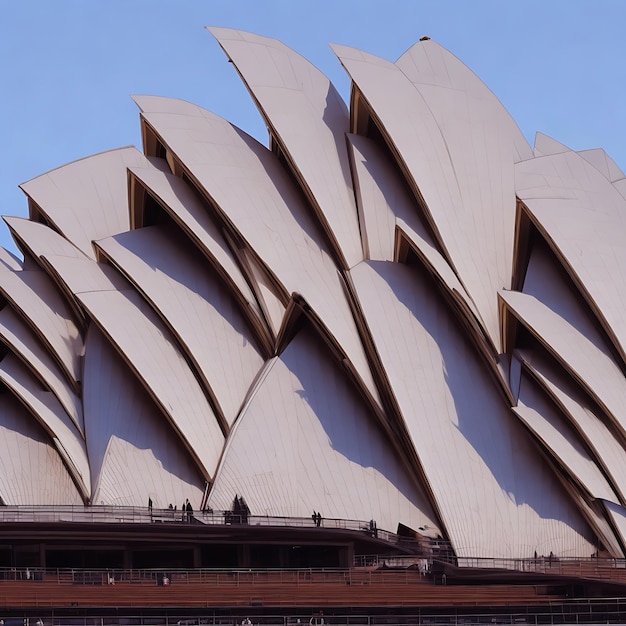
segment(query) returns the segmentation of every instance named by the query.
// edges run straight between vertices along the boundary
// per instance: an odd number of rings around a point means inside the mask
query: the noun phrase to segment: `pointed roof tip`
[[[132,101],[133,101],[140,111],[141,112],[143,112],[143,108],[140,102],[141,98],[142,99],[146,97],[142,95],[139,95],[131,94],[130,97]]]
[[[572,151],[569,147],[548,135],[539,131],[536,131],[533,149],[535,157],[540,156],[544,156]]]
[[[219,41],[220,34],[236,30],[231,28],[212,26],[207,25],[203,28],[213,35],[215,39]]]
[[[165,96],[154,95],[146,94],[132,94],[129,96],[139,109],[141,113],[151,112],[152,108],[150,105],[160,101],[178,100],[176,98],[172,98]]]
[[[376,58],[375,56],[356,48],[342,44],[329,43],[329,47],[341,62],[342,57],[349,60],[362,60],[365,58]]]
[[[269,42],[276,42],[281,45],[287,47],[282,41],[274,37],[269,37],[241,29],[227,27],[205,26],[205,29],[208,30],[221,45],[225,41],[245,41],[249,43],[257,43],[266,44]]]
[[[192,108],[198,110],[207,111],[195,103],[182,99],[169,96],[151,95],[132,95],[130,96],[143,114],[180,112],[183,107]]]

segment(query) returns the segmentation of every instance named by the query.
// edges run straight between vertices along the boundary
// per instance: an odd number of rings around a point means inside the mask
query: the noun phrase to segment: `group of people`
[[[186,522],[190,521],[193,516],[193,508],[189,500],[187,499],[183,503],[181,507],[182,515],[182,521]],[[168,508],[172,511],[176,512],[178,507],[170,503]],[[151,505],[151,500],[149,500],[149,504]]]
[[[322,526],[321,525],[322,517],[320,513],[321,512],[316,512],[314,509],[312,516],[311,515],[314,524],[318,527]]]

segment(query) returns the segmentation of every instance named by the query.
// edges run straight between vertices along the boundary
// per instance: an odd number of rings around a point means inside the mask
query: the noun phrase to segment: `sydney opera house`
[[[27,199],[29,218],[4,217],[22,259],[2,249],[0,331],[0,567],[43,567],[86,564],[114,567],[249,565],[311,565],[325,553],[329,564],[341,565],[400,536],[411,537],[427,555],[444,544],[448,560],[460,566],[475,558],[519,560],[624,559],[626,548],[626,176],[601,148],[577,152],[540,133],[532,147],[493,93],[453,55],[425,36],[394,63],[342,45],[331,46],[352,82],[349,107],[319,69],[276,40],[226,28],[210,28],[262,114],[270,136],[267,147],[213,113],[183,100],[137,95],[144,150],[128,146],[72,162],[20,185]],[[92,563],[90,530],[97,527],[101,550]],[[188,536],[189,558],[175,541]]]

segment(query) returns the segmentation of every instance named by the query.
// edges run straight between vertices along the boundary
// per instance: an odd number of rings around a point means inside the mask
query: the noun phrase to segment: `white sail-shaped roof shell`
[[[369,260],[396,261],[398,256],[398,233],[400,232],[417,252],[423,261],[446,287],[452,293],[462,300],[473,318],[480,319],[478,311],[451,267],[438,248],[419,216],[419,211],[414,198],[410,194],[400,175],[384,157],[380,149],[372,140],[351,134],[349,141],[351,145],[360,210],[364,213],[362,235],[369,251]],[[368,223],[373,234],[369,235]]]
[[[616,528],[621,540],[622,545],[626,545],[626,508],[612,502],[604,502],[605,507],[614,526]]]
[[[456,121],[453,102],[437,91],[441,106],[440,117],[434,117],[431,105],[397,65],[360,51],[343,46],[332,47],[372,111],[415,195],[423,200],[423,208],[446,256],[480,312],[483,325],[494,346],[498,345],[499,331],[497,301],[493,296],[494,290],[510,286],[515,205],[513,170],[514,151],[511,135],[500,131],[495,118],[495,127],[473,119]],[[455,141],[448,146],[448,128]],[[471,109],[478,113],[481,109],[478,105]]]
[[[7,355],[0,363],[0,379],[31,412],[48,433],[66,464],[68,471],[73,477],[75,483],[83,495],[86,502],[90,499],[90,470],[84,440],[61,406],[57,399],[51,392],[41,390],[39,383],[19,360],[11,355]]]
[[[0,247],[0,263],[8,269],[16,271],[23,269],[23,263],[18,259],[10,252],[4,248]]]
[[[553,355],[579,382],[591,397],[611,415],[623,434],[626,433],[626,380],[622,372],[611,357],[599,349],[586,337],[577,331],[573,326],[534,297],[523,293],[509,291],[500,293],[501,298],[508,308],[538,339]]]
[[[147,306],[134,291],[95,291],[78,293],[78,298],[102,331],[111,340],[168,418],[198,463],[202,472],[207,479],[213,475],[221,452],[224,438],[210,404],[184,358],[175,345],[172,337],[148,305]]]
[[[113,343],[168,417],[207,477],[211,476],[217,465],[224,438],[208,400],[172,336],[152,309],[121,275],[111,268],[94,262],[80,253],[72,255],[73,247],[64,254],[43,257],[61,283]],[[34,230],[36,241],[45,249],[44,231]]]
[[[475,151],[472,158],[467,159],[468,165],[476,167],[478,160],[486,160],[489,167],[509,169],[511,165],[510,157],[512,148],[515,162],[533,158],[532,150],[515,121],[493,93],[463,62],[432,39],[425,39],[411,46],[395,63],[415,86],[425,99],[438,121],[448,145],[451,140],[466,139],[469,133],[475,150],[484,150],[482,155]],[[455,145],[455,162],[466,161],[461,154],[468,146]],[[495,163],[497,154],[501,157],[499,163]]]
[[[204,488],[203,478],[184,447],[150,397],[136,381],[133,374],[97,328],[91,327],[87,338],[88,351],[85,363],[84,397],[87,420],[87,440],[93,471],[93,500],[95,504],[126,506],[146,506],[149,497],[157,508],[166,509],[169,504],[178,503],[183,496],[189,499],[195,508],[199,508]]]
[[[618,501],[618,497],[614,492],[599,468],[584,448],[576,434],[567,424],[554,407],[550,405],[529,379],[523,377],[518,405],[512,409],[534,433],[537,437],[568,472],[572,480],[579,482],[593,499],[604,499],[612,501]]]
[[[308,61],[277,40],[233,29],[209,28],[241,75],[265,119],[273,139],[279,145],[316,210],[326,232],[335,243],[348,268],[363,259],[359,236],[359,226],[351,181],[348,154],[345,142],[345,134],[349,129],[349,116],[345,104],[330,81]]]
[[[624,174],[622,171],[612,158],[608,155],[604,149],[600,148],[578,151],[576,152],[578,154],[597,169],[611,182],[616,182],[624,178]]]
[[[196,176],[215,204],[282,286],[287,297],[293,293],[299,293],[318,316],[354,367],[369,394],[378,402],[378,395],[344,290],[341,277],[317,225],[308,213],[304,199],[274,154],[221,118],[199,107],[180,101],[163,103],[167,113],[156,113],[156,99],[138,98],[141,107],[146,107],[145,118],[159,133],[172,151]]]
[[[161,202],[164,208],[181,226],[202,252],[212,259],[215,265],[232,284],[233,288],[254,312],[258,314],[258,307],[253,294],[223,236],[193,191],[179,178],[167,172],[163,172],[154,167],[129,167],[129,172],[140,181],[151,194]],[[141,106],[149,106],[152,98],[135,98]],[[159,98],[158,102],[161,107],[164,100]]]
[[[588,542],[589,531],[572,504],[564,497],[549,470],[524,436],[484,369],[426,281],[414,271],[396,264],[365,262],[350,271],[369,328],[439,511],[457,555],[487,554],[504,557],[554,551],[563,554],[580,554],[592,547]]]
[[[622,358],[626,361],[626,317],[622,314],[626,307],[626,297],[623,290],[615,287],[626,282],[626,254],[622,234],[626,227],[626,200],[598,169],[574,152],[568,151],[533,159],[516,165],[516,187],[518,195],[527,207],[534,222],[566,266],[572,277],[620,351]]]
[[[264,360],[255,345],[254,339],[229,294],[216,282],[209,269],[201,269],[197,257],[186,252],[181,245],[169,240],[163,227],[151,226],[99,241],[97,245],[147,297],[181,342],[196,366],[198,372],[216,400],[227,424],[232,425],[244,400],[251,383],[263,365]]]
[[[593,453],[594,459],[610,483],[612,489],[617,495],[620,502],[625,502],[626,486],[626,466],[623,462],[624,449],[603,417],[580,389],[578,389],[570,376],[543,355],[522,350],[516,353],[527,371],[531,373],[535,380],[560,408],[578,434],[582,444]]]
[[[80,432],[83,432],[83,422],[82,403],[79,396],[70,385],[57,364],[33,333],[32,329],[8,306],[0,311],[0,338],[11,350],[14,355],[20,358],[23,362],[41,382],[45,386],[55,395]]]
[[[556,257],[552,256],[543,240],[537,240],[533,247],[525,274],[522,291],[532,296],[565,320],[602,352],[612,357],[611,351],[605,338],[601,333],[590,309],[585,304],[579,293],[572,285],[564,270],[556,261]]]
[[[52,442],[39,424],[11,394],[4,393],[1,397],[0,408],[0,496],[5,504],[14,505],[38,505],[42,504],[71,505],[82,505],[83,501]]]
[[[32,328],[41,341],[48,349],[75,388],[81,376],[82,337],[73,317],[70,309],[48,276],[38,269],[15,271],[0,269],[0,292],[10,301],[21,316]]]
[[[224,456],[208,504],[216,509],[230,508],[235,493],[243,496],[251,509],[265,515],[309,518],[313,509],[328,518],[375,520],[381,528],[392,528],[400,522],[415,529],[426,524],[434,528],[437,523],[427,498],[408,479],[396,453],[352,385],[326,352],[316,336],[308,329],[300,332],[281,355],[271,362],[255,389],[227,443]]]
[[[129,230],[127,167],[145,165],[146,159],[134,146],[102,153],[73,162],[44,174],[21,185],[22,190],[33,200],[59,232],[90,258],[95,258],[91,241]]]

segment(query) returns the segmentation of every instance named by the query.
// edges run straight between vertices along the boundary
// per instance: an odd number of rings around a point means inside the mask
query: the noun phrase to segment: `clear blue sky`
[[[349,82],[327,44],[333,42],[357,47],[393,60],[424,34],[440,42],[474,70],[504,103],[531,142],[537,129],[576,149],[604,147],[621,167],[626,169],[626,72],[623,65],[626,58],[626,0],[330,0],[0,0],[0,137],[2,144],[0,167],[0,214],[26,215],[26,200],[17,185],[50,169],[86,155],[129,144],[140,146],[138,111],[128,96],[133,93],[172,96],[189,100],[223,116],[266,143],[265,127],[231,65],[203,25],[234,27],[276,37],[315,63],[348,98]],[[0,245],[14,249],[5,226],[0,227]]]

